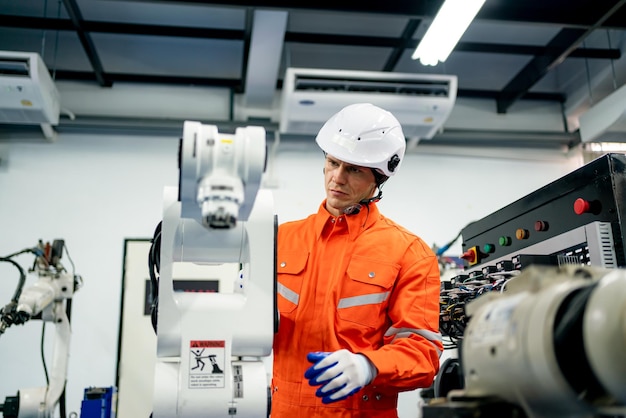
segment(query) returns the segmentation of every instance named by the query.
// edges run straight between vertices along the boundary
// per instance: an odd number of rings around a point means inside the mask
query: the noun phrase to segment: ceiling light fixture
[[[441,62],[445,61],[469,25],[475,17],[486,0],[445,0],[426,33],[418,45],[411,59],[420,59],[421,64],[434,66]]]

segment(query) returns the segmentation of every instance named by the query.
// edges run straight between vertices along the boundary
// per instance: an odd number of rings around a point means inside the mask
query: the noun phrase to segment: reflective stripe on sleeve
[[[384,302],[387,298],[391,292],[382,292],[384,293],[369,294],[367,295],[357,296],[340,299],[337,308],[339,309],[374,304],[378,304]]]
[[[394,336],[392,342],[399,338],[405,338],[411,335],[418,335],[426,339],[432,343],[435,347],[441,356],[441,352],[435,342],[442,342],[442,337],[440,333],[438,333],[426,330],[420,329],[400,328],[390,327],[385,334],[385,337]]]
[[[298,305],[299,299],[299,294],[298,294],[280,283],[277,283],[277,289],[278,293],[286,299],[294,304]]]

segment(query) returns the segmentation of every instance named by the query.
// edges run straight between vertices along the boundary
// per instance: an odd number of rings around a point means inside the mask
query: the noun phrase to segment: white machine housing
[[[467,311],[470,319],[464,335],[462,350],[462,362],[465,378],[465,389],[451,391],[447,398],[483,398],[496,397],[521,407],[529,418],[565,418],[626,415],[626,364],[624,360],[626,343],[626,270],[569,265],[560,267],[532,266],[508,282],[505,293],[494,292],[486,293],[468,304]],[[587,364],[590,372],[584,382],[576,381],[583,374]],[[571,329],[568,338],[563,338],[563,322]],[[583,319],[576,323],[570,307],[574,308]],[[566,347],[556,348],[565,341],[569,342]]]
[[[0,98],[0,123],[17,124],[41,124],[58,125],[60,114],[60,96],[55,84],[51,77],[47,68],[39,53],[6,51],[0,51]]]
[[[275,235],[276,227],[272,195],[269,190],[258,190],[265,159],[265,130],[257,127],[238,128],[234,135],[219,134],[216,127],[195,122],[185,122],[181,151],[181,188],[167,187],[164,192],[164,209],[161,233],[161,252],[159,278],[157,341],[153,418],[190,417],[225,418],[266,416],[269,409],[269,382],[263,358],[270,356],[276,323],[275,286]],[[234,293],[175,292],[173,284],[173,265],[186,262],[205,265],[237,262],[242,267],[239,276],[231,278],[236,284]]]
[[[282,105],[279,129],[281,133],[294,134],[315,134],[330,117],[348,104],[368,102],[383,108],[394,114],[401,124],[406,137],[414,139],[430,139],[442,129],[453,108],[457,93],[457,77],[453,75],[420,74],[385,72],[337,70],[330,70],[303,68],[288,68],[284,78],[282,92]]]

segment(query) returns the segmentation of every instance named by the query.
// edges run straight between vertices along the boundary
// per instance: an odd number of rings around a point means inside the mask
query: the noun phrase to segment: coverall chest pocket
[[[338,316],[343,320],[372,327],[379,327],[384,324],[386,317],[385,313],[391,292],[399,271],[399,265],[369,259],[362,257],[353,257],[347,269],[347,278],[343,284],[337,308]]]
[[[302,274],[306,267],[309,255],[308,252],[301,252],[283,251],[278,256],[276,269],[278,276],[277,292],[278,308],[281,313],[289,313],[294,311],[299,303],[301,289],[303,278]]]

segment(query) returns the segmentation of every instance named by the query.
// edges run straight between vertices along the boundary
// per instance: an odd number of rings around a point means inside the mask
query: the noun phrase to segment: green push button
[[[499,245],[502,246],[507,246],[511,245],[511,238],[507,236],[503,236],[499,237]]]

